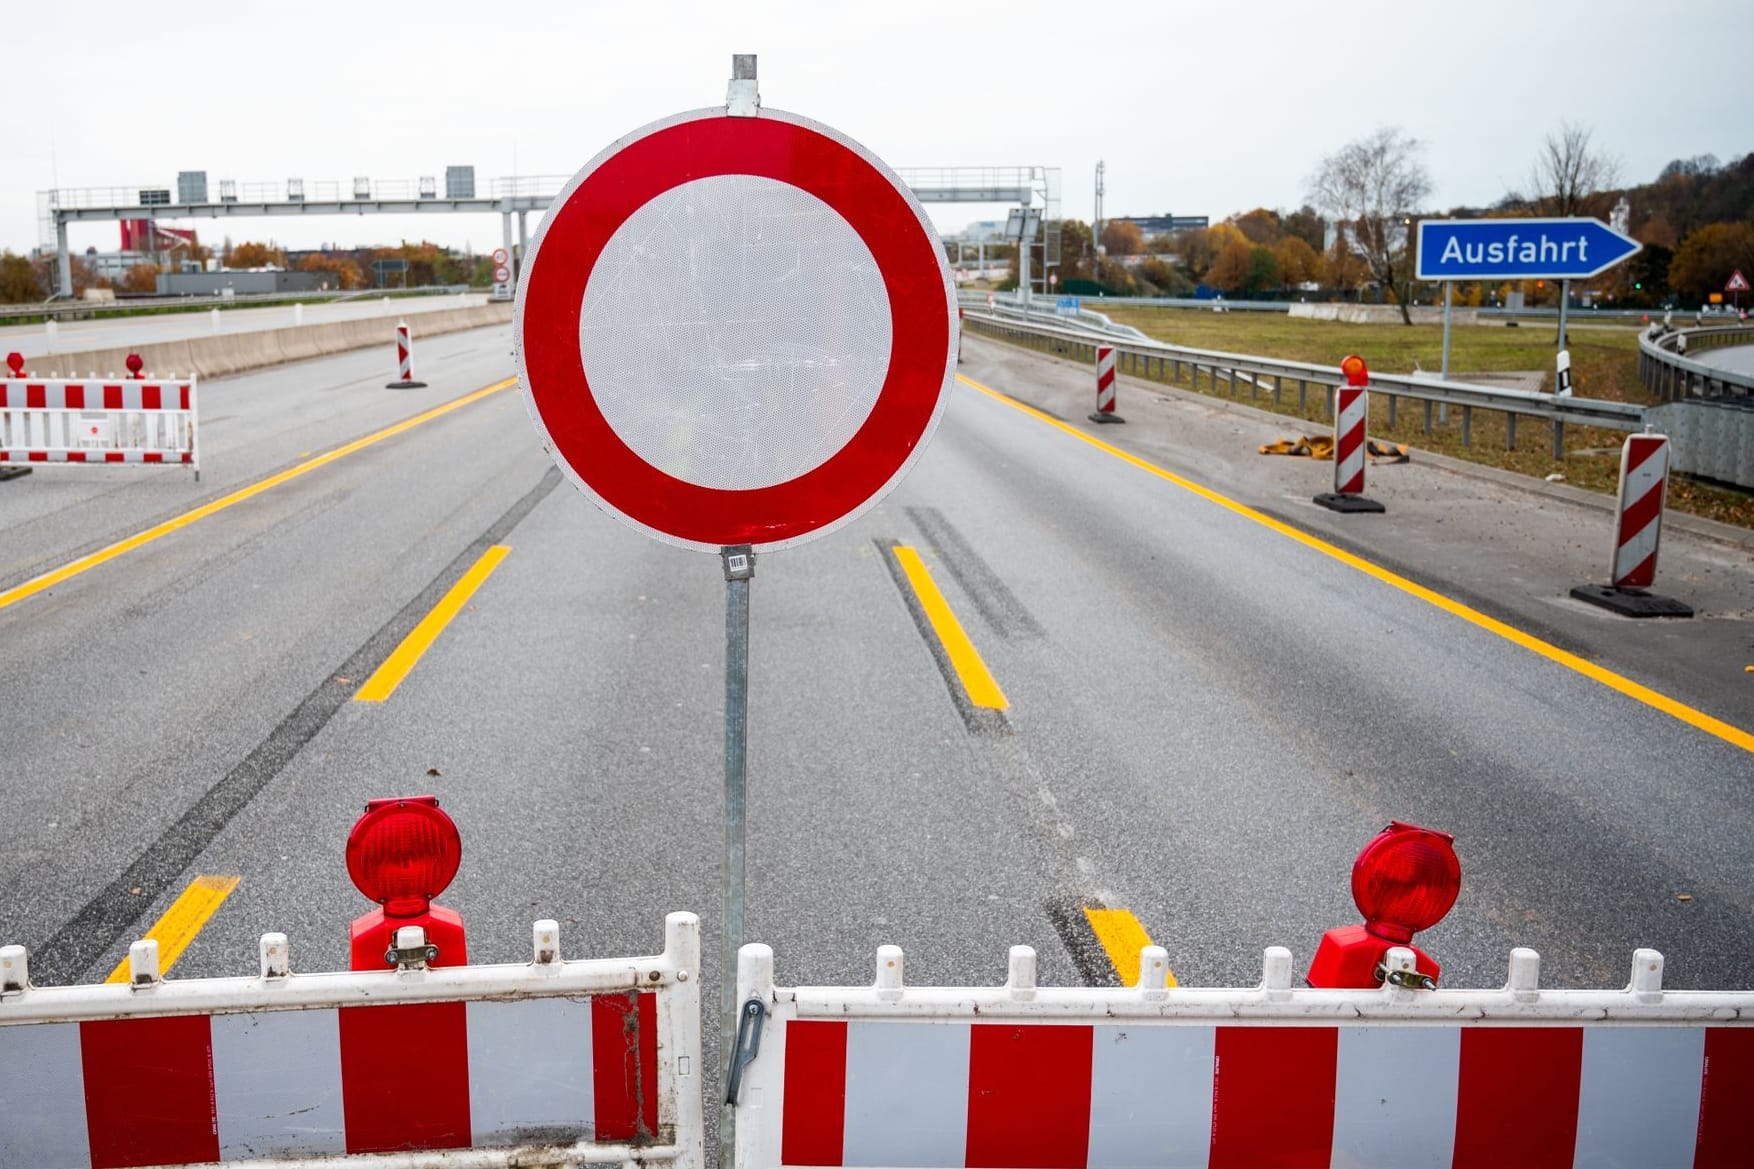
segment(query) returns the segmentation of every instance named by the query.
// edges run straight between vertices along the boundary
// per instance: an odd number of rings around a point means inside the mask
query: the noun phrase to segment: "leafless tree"
[[[1363,262],[1371,277],[1396,301],[1405,324],[1412,324],[1407,302],[1411,293],[1413,220],[1432,187],[1422,160],[1422,144],[1396,128],[1386,127],[1350,143],[1323,160],[1309,182],[1309,201],[1328,214],[1342,234],[1342,241]]]
[[[1596,214],[1602,210],[1600,195],[1618,185],[1620,174],[1619,159],[1592,146],[1592,129],[1566,121],[1546,136],[1531,170],[1530,187],[1539,213],[1560,216]]]

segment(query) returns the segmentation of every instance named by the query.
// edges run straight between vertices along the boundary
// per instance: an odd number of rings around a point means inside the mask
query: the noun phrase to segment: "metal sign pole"
[[[1556,345],[1558,349],[1563,350],[1567,348],[1566,330],[1569,295],[1569,279],[1562,279],[1560,283],[1561,290]]]
[[[720,552],[726,583],[725,729],[724,805],[725,827],[722,885],[723,927],[721,953],[721,1058],[729,1084],[732,1064],[737,1055],[738,1012],[735,994],[736,957],[744,939],[745,880],[745,829],[748,692],[749,600],[755,557],[749,545],[726,547]],[[728,1103],[723,1107],[720,1134],[720,1165],[730,1167],[735,1135],[735,1108]]]
[[[1451,336],[1451,314],[1453,299],[1453,281],[1444,281],[1445,289],[1441,370],[1441,375],[1444,380],[1448,380],[1450,371]]]

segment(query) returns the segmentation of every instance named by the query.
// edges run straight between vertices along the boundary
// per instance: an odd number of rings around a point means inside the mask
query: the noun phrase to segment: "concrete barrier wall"
[[[1401,323],[1400,309],[1392,305],[1368,305],[1325,303],[1292,303],[1290,307],[1290,317],[1350,323]],[[1410,311],[1413,322],[1421,324],[1442,323],[1442,308],[1414,307]],[[1478,310],[1467,308],[1452,309],[1452,323],[1458,325],[1475,325],[1479,323]]]
[[[393,317],[363,319],[175,340],[132,348],[112,348],[32,358],[30,372],[44,376],[54,371],[70,376],[125,374],[127,355],[138,352],[144,363],[144,371],[159,376],[219,377],[258,368],[382,345],[386,377],[396,374]],[[416,375],[420,369],[419,342],[421,338],[509,322],[512,316],[512,303],[502,302],[419,313],[409,321],[416,347]]]

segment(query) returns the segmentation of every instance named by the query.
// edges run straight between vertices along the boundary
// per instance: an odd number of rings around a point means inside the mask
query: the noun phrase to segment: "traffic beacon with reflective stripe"
[[[1327,930],[1312,962],[1306,981],[1311,987],[1368,989],[1381,985],[1385,977],[1384,959],[1390,946],[1411,948],[1416,958],[1415,985],[1434,989],[1441,966],[1411,942],[1414,934],[1439,922],[1453,905],[1460,890],[1461,872],[1450,834],[1395,821],[1365,845],[1354,863],[1351,882],[1354,900],[1366,920],[1363,924]]]
[[[461,855],[460,835],[452,819],[439,808],[437,796],[424,795],[370,801],[348,836],[345,853],[349,877],[366,897],[378,903],[379,907],[353,921],[350,933],[350,968],[355,971],[392,969],[416,957],[397,954],[397,932],[409,926],[425,930],[426,954],[419,957],[429,966],[458,966],[467,964],[464,925],[459,913],[431,901],[448,886],[457,873]]]

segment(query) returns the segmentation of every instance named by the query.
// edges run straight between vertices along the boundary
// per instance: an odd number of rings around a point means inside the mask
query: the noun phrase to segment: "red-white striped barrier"
[[[397,322],[396,331],[396,345],[399,381],[388,383],[386,388],[423,388],[427,383],[414,380],[411,329],[405,320]]]
[[[1091,421],[1102,423],[1118,423],[1126,421],[1116,413],[1116,359],[1114,346],[1098,345],[1095,350],[1097,402],[1095,411],[1089,415]]]
[[[770,1013],[738,1098],[738,1165],[1095,1167],[1278,1166],[1419,1167],[1625,1165],[1747,1165],[1748,1103],[1754,1096],[1754,996],[1660,991],[1660,955],[1646,950],[1634,957],[1645,972],[1624,992],[1537,991],[1529,974],[1533,952],[1513,955],[1512,986],[1496,992],[1290,989],[1290,952],[1269,950],[1265,985],[1249,991],[1167,989],[1161,975],[1133,990],[1036,988],[1032,950],[1013,948],[1012,977],[1002,988],[902,988],[899,950],[885,947],[875,987],[779,989],[764,981],[765,947],[745,948],[738,999],[761,1001]],[[1412,952],[1397,948],[1389,961],[1411,971]],[[1164,953],[1153,946],[1144,955],[1146,972]]]
[[[1679,600],[1646,592],[1654,584],[1665,500],[1669,457],[1669,438],[1650,433],[1630,435],[1623,444],[1613,547],[1610,558],[1608,586],[1589,584],[1573,587],[1571,596],[1631,617],[1693,617],[1693,608]]]
[[[702,1164],[697,926],[692,914],[669,919],[665,954],[650,958],[563,962],[553,921],[536,923],[536,962],[519,966],[454,967],[347,974],[293,975],[285,970],[285,935],[265,936],[262,979],[152,980],[143,985],[15,989],[22,948],[6,948],[8,992],[0,1002],[0,1166],[103,1167],[270,1160],[276,1163],[350,1154],[474,1149],[468,1165],[649,1161],[693,1167]]]
[[[1340,363],[1348,383],[1335,388],[1334,492],[1316,496],[1314,501],[1333,510],[1345,512],[1383,512],[1383,505],[1364,496],[1367,455],[1368,389],[1368,371],[1362,358],[1351,354]]]
[[[1610,568],[1610,583],[1615,588],[1648,587],[1654,583],[1662,520],[1666,499],[1666,484],[1669,459],[1669,441],[1667,436],[1655,434],[1634,434],[1626,439],[1622,450],[1614,547]]]
[[[10,355],[11,376],[0,380],[0,463],[182,465],[199,472],[196,379],[164,379],[139,377],[41,377],[23,369],[23,358]]]

